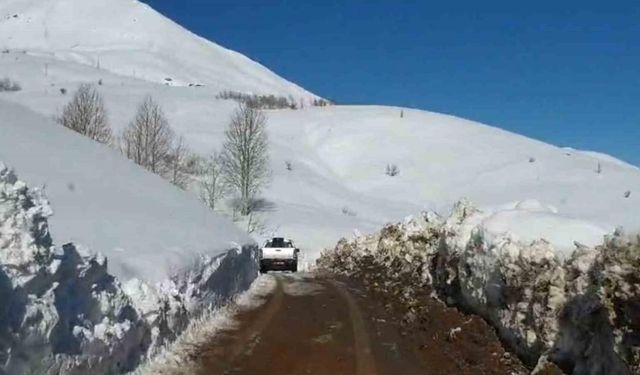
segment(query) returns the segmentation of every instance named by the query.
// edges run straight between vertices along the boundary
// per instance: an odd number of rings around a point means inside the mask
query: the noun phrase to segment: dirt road
[[[253,310],[240,313],[237,328],[221,332],[215,339],[200,350],[197,357],[201,364],[201,374],[258,375],[384,375],[443,374],[457,368],[450,363],[434,363],[428,353],[439,350],[437,346],[427,347],[418,343],[415,335],[409,333],[389,307],[378,302],[356,283],[303,274],[275,274],[277,285],[265,304]],[[506,368],[492,368],[492,358],[486,358],[489,365],[479,367],[481,371],[472,373],[508,373]],[[501,356],[493,346],[486,346],[487,356]],[[464,359],[451,357],[444,362]],[[446,340],[443,334],[440,339],[444,344]]]

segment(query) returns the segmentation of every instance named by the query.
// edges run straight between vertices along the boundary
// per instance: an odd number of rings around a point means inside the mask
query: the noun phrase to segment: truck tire
[[[297,273],[298,267],[298,266],[297,262],[294,262],[291,267],[290,270],[291,272],[296,273]]]

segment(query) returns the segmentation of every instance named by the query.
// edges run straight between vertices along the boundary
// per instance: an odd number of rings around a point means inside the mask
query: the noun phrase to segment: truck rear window
[[[293,247],[291,241],[286,241],[282,238],[275,238],[266,243],[265,247],[270,248],[288,248]]]

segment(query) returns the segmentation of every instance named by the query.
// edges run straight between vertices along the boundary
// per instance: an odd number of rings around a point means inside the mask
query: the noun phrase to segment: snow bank
[[[364,259],[372,260],[387,269],[390,282],[397,282],[410,274],[415,283],[406,287],[406,298],[430,291],[447,302],[482,316],[494,326],[504,341],[530,366],[551,360],[569,373],[594,375],[637,373],[640,369],[640,335],[638,299],[640,295],[640,238],[626,236],[619,232],[605,237],[604,243],[597,246],[576,243],[574,252],[559,251],[551,242],[544,239],[526,241],[521,233],[495,232],[495,216],[502,217],[506,212],[485,213],[463,201],[456,204],[450,216],[446,218],[430,213],[408,219],[403,223],[387,226],[379,233],[340,241],[334,250],[324,252],[318,262],[319,266],[350,274],[359,272]],[[556,231],[570,236],[587,233],[587,240],[603,232],[587,224],[555,217],[552,222]],[[543,209],[545,216],[539,217],[541,205],[529,203],[505,209],[509,217],[515,213],[526,222],[534,223],[547,219],[551,212]],[[537,233],[528,228],[526,234],[533,236],[543,234],[549,225],[545,222],[532,226],[542,230]],[[589,228],[594,229],[595,234],[588,234]]]
[[[73,244],[65,244],[62,248],[54,247],[48,230],[47,217],[52,213],[48,203],[39,191],[30,192],[4,165],[0,164],[0,292],[3,301],[0,316],[0,335],[2,344],[0,352],[0,368],[7,373],[85,373],[90,368],[97,373],[130,369],[136,364],[136,355],[148,340],[146,325],[115,279],[107,273],[107,260],[99,255],[83,256]]]
[[[53,213],[41,190],[31,190],[0,162],[0,299],[4,302],[0,306],[0,373],[20,374],[25,373],[52,374],[95,374],[118,373],[134,369],[142,359],[155,353],[165,344],[174,340],[187,326],[190,320],[221,304],[249,286],[257,273],[254,247],[247,246],[210,259],[203,258],[200,267],[195,268],[185,277],[177,277],[157,285],[150,285],[133,278],[123,285],[108,272],[107,259],[100,254],[93,254],[70,243],[60,247],[55,246],[50,235],[47,218]]]
[[[484,235],[490,237],[509,236],[513,241],[531,242],[541,238],[553,245],[555,254],[564,259],[570,255],[575,248],[574,242],[578,241],[584,245],[593,246],[600,244],[604,235],[612,232],[616,228],[596,224],[591,222],[560,214],[556,208],[542,203],[534,199],[529,199],[495,208],[487,208],[476,212],[466,220],[465,228],[470,229],[481,227]]]
[[[220,309],[210,310],[197,319],[192,320],[186,330],[170,345],[166,347],[156,356],[138,368],[133,374],[140,375],[155,375],[159,374],[172,375],[197,373],[198,363],[193,354],[209,342],[212,338],[223,330],[233,328],[237,323],[234,319],[240,311],[253,309],[265,303],[268,297],[276,286],[276,280],[270,275],[261,275],[254,282],[248,290],[235,296],[231,302]]]

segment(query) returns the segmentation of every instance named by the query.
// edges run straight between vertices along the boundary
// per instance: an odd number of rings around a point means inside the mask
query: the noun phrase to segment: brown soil
[[[277,274],[277,288],[265,304],[257,309],[238,314],[238,327],[222,332],[204,347],[197,350],[195,358],[201,365],[201,374],[268,375],[338,375],[489,374],[523,374],[528,373],[515,357],[505,353],[492,329],[479,318],[467,316],[428,297],[422,298],[416,306],[407,307],[389,291],[374,287],[376,278],[349,280],[325,276]],[[416,315],[407,317],[408,311],[418,311]]]
[[[370,305],[371,309],[381,308],[389,314],[399,320],[398,329],[405,341],[418,350],[423,361],[429,364],[428,374],[434,375],[443,374],[529,374],[529,370],[524,366],[514,354],[505,351],[493,328],[478,316],[465,314],[457,309],[448,306],[438,299],[431,297],[431,290],[425,285],[420,294],[405,298],[406,286],[410,285],[414,280],[405,280],[395,283],[389,283],[384,276],[386,272],[371,265],[363,265],[365,271],[352,277],[353,282],[363,286],[369,297],[376,304]]]

